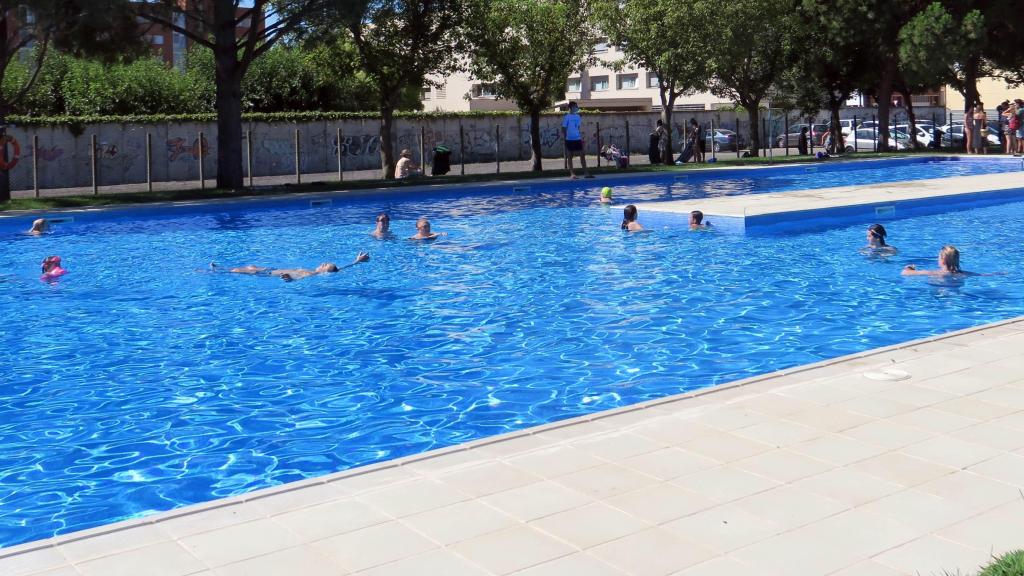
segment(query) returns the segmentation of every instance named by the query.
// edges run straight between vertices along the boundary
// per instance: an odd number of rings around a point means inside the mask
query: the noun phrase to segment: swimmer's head
[[[41,271],[45,273],[61,265],[61,260],[60,256],[52,255],[54,256],[49,256],[44,259],[41,264]]]
[[[40,218],[33,221],[31,228],[29,233],[38,234],[46,233],[49,229],[49,225],[48,221],[44,218]]]
[[[701,211],[697,210],[693,210],[690,214],[690,226],[700,226],[702,223],[704,215]]]
[[[629,223],[636,221],[638,214],[637,208],[631,204],[624,207],[623,220],[620,227],[627,230]]]
[[[377,215],[376,221],[377,229],[380,231],[385,232],[389,230],[390,222],[390,218],[388,214],[383,212]]]
[[[601,197],[606,198],[612,198],[613,193],[613,189],[610,187],[605,186],[601,190]]]
[[[946,245],[941,250],[938,257],[938,263],[940,267],[950,272],[961,272],[960,263],[960,254],[957,248],[951,245]]]
[[[429,235],[431,232],[431,226],[429,221],[425,218],[419,218],[416,223],[416,227],[417,231],[424,235]]]
[[[867,239],[870,245],[886,246],[885,240],[887,233],[884,227],[880,224],[872,224],[867,230]]]
[[[326,262],[319,265],[316,269],[316,273],[335,273],[339,271],[338,266],[333,263]]]

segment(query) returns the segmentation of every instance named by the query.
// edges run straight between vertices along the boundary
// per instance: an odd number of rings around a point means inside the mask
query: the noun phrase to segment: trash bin
[[[431,176],[446,175],[450,170],[451,150],[445,146],[439,145],[433,149],[433,160],[431,170]]]

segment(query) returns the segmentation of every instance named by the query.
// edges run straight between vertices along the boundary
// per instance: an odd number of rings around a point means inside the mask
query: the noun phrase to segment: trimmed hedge
[[[105,123],[127,123],[150,124],[196,122],[216,123],[217,115],[212,113],[198,114],[169,114],[110,116],[102,115],[80,116],[8,116],[8,123],[18,126],[60,126]],[[243,122],[303,122],[357,120],[378,120],[381,114],[374,112],[314,112],[243,113]],[[408,111],[410,112],[395,112],[395,119],[426,119],[508,117],[525,116],[520,111],[486,111],[438,112]],[[583,110],[587,114],[623,114],[620,112],[600,112]],[[561,116],[564,112],[544,112],[544,116]]]

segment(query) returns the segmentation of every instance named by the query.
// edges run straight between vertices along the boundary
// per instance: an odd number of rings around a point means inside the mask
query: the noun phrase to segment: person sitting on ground
[[[884,255],[892,255],[898,253],[895,247],[886,244],[886,240],[887,232],[883,225],[875,223],[868,227],[866,235],[867,245],[860,250],[863,254]]]
[[[409,238],[410,240],[423,241],[431,241],[448,234],[444,232],[435,233],[431,231],[431,226],[429,221],[425,218],[422,217],[416,221],[416,225],[417,233]]]
[[[412,159],[412,152],[408,149],[403,149],[400,154],[400,158],[396,164],[395,175],[396,179],[407,179],[422,176],[422,172]]]
[[[250,265],[242,267],[231,268],[223,271],[231,273],[241,274],[275,276],[287,282],[328,273],[335,273],[341,270],[369,260],[369,255],[364,252],[359,252],[354,261],[346,265],[339,267],[333,263],[327,262],[321,264],[314,270],[301,268],[291,269],[280,269]],[[211,263],[210,268],[214,271],[222,271],[217,263]]]
[[[370,235],[378,239],[384,239],[391,238],[394,236],[390,231],[390,218],[388,214],[383,212],[377,215],[375,229]]]
[[[644,227],[637,222],[638,211],[635,205],[629,204],[624,209],[624,217],[620,226],[621,229],[630,232],[636,232],[643,231]]]
[[[612,144],[609,144],[602,147],[601,156],[610,162],[612,162],[618,169],[624,169],[628,167],[628,158],[622,154],[621,150]]]
[[[37,236],[42,235],[49,232],[50,228],[49,223],[45,218],[41,218],[33,221],[32,225],[29,231],[26,232],[26,234]]]
[[[978,275],[977,273],[969,272],[962,270],[960,263],[960,254],[957,248],[951,245],[946,245],[940,251],[938,257],[938,269],[932,270],[918,270],[914,264],[907,265],[903,270],[901,274],[906,276],[915,275],[944,276],[951,276],[955,275],[970,276]]]
[[[690,212],[689,227],[690,230],[705,230],[711,227],[710,221],[704,222],[704,214],[699,210],[694,210]]]

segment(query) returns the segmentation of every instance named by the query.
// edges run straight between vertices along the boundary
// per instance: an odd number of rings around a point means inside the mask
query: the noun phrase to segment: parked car
[[[930,130],[925,128],[920,125],[915,125],[915,132],[917,141],[921,146],[928,147],[933,147],[933,132]],[[910,141],[910,126],[906,124],[899,124],[895,126],[895,130],[905,135],[906,139]]]
[[[876,141],[876,133],[874,129],[870,128],[860,128],[845,139],[845,152],[864,151],[869,151],[874,150]],[[906,149],[909,145],[905,133],[901,139],[898,134],[893,134],[889,139],[889,147],[896,150]]]
[[[939,131],[942,133],[941,140],[942,147],[962,147],[964,144],[964,124],[961,122],[954,122],[953,124],[949,124],[939,127]],[[987,141],[990,146],[1000,146],[999,135],[999,123],[995,120],[989,120],[987,123],[988,130]]]
[[[742,150],[746,145],[741,137],[731,130],[720,128],[715,128],[713,137],[711,129],[705,129],[705,145],[707,149],[714,150],[714,152]]]
[[[820,146],[828,130],[828,124],[816,124],[810,125],[805,123],[803,124],[796,124],[789,127],[790,132],[784,135],[780,135],[776,140],[776,147],[783,147],[787,146],[787,141],[789,147],[797,147],[798,145],[801,129],[805,127],[809,127],[809,132],[808,137],[813,139],[814,146]]]
[[[847,136],[855,129],[860,127],[862,123],[861,121],[857,121],[855,126],[855,119],[841,119],[839,122],[843,136]],[[828,126],[831,126],[831,122],[829,122]]]

